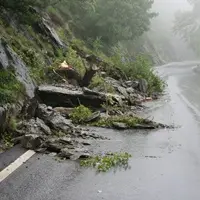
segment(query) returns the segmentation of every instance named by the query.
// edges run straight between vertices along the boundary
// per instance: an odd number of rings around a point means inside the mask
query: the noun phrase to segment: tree
[[[194,8],[190,11],[178,12],[175,17],[175,21],[173,31],[174,29],[175,34],[177,34],[181,36],[200,56],[200,39],[199,41],[200,35],[200,11],[199,13],[200,7],[200,0],[188,0],[188,1],[193,7]]]
[[[76,34],[77,32],[85,40],[95,41],[97,38],[101,40],[104,45],[112,46],[116,44],[117,42],[125,40],[132,40],[143,34],[143,33],[149,29],[150,20],[157,15],[153,11],[152,13],[151,8],[154,1],[152,0],[128,0],[124,1],[118,0],[83,0],[85,1],[77,0],[63,0],[62,5],[62,9],[59,5],[59,9],[64,13],[68,12],[67,16],[73,23]]]

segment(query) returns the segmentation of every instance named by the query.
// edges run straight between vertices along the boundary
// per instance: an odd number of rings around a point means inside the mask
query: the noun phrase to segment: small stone
[[[50,155],[48,156],[54,157],[58,154],[54,152],[51,153],[47,155]]]
[[[124,123],[117,122],[113,122],[113,127],[120,130],[123,130],[128,128],[126,124]]]
[[[33,135],[25,135],[22,140],[21,143],[23,147],[29,149],[33,149],[33,150],[38,148],[42,145],[44,141],[43,138],[37,135],[31,134]]]
[[[59,139],[59,142],[66,144],[72,144],[72,139],[68,137],[63,137]]]
[[[54,109],[50,106],[48,106],[47,109],[48,111],[52,111]]]
[[[82,143],[83,145],[87,146],[91,145],[91,142],[87,140],[83,140]]]
[[[129,95],[124,87],[119,86],[118,88],[117,88],[121,95],[122,94],[127,100],[129,97]]]
[[[59,154],[60,157],[61,155],[61,157],[69,159],[72,155],[74,155],[73,151],[68,149],[69,148],[64,148],[64,150],[63,148]]]
[[[135,90],[131,87],[127,88],[126,91],[130,94],[135,92]]]

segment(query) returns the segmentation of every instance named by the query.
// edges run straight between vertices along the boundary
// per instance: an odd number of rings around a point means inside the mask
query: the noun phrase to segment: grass
[[[145,119],[136,117],[122,116],[110,116],[112,117],[102,118],[98,121],[97,122],[93,122],[91,125],[99,127],[104,127],[111,128],[113,127],[113,123],[118,122],[118,123],[122,123],[127,124],[125,125],[129,128],[133,128],[138,124],[145,124],[148,122]]]
[[[80,163],[81,166],[86,167],[93,167],[99,172],[106,172],[110,170],[111,168],[122,167],[127,167],[129,159],[130,157],[131,159],[131,155],[127,153],[113,153],[102,156],[99,156],[91,157],[85,160],[82,160]]]
[[[109,93],[115,93],[115,88],[110,84],[105,82],[104,78],[97,74],[97,75],[94,76],[89,86],[90,89],[98,88],[100,90],[98,91],[103,91]]]

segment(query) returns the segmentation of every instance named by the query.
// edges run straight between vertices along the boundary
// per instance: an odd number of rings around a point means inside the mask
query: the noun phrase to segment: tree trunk
[[[92,67],[88,68],[86,68],[86,71],[81,83],[81,86],[84,87],[88,87],[89,86],[92,79],[98,70],[99,68],[97,66],[93,65]]]

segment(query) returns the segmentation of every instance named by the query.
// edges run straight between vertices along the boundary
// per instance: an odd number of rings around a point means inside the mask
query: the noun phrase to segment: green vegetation
[[[98,88],[99,91],[104,91],[108,93],[115,93],[115,88],[110,84],[105,82],[104,78],[101,76],[97,74],[97,75],[94,76],[89,86],[90,89]]]
[[[65,59],[66,61],[69,65],[74,67],[80,74],[81,75],[83,76],[85,72],[85,67],[83,62],[84,62],[82,58],[81,60],[81,57],[77,55],[76,51],[74,50],[70,47],[68,50],[68,53],[67,51]]]
[[[92,115],[92,111],[88,108],[82,105],[79,106],[73,109],[72,113],[70,115],[71,120],[72,118],[73,123],[78,124],[84,124],[87,119]]]
[[[144,55],[134,56],[130,55],[126,45],[128,43],[134,43],[142,34],[148,30],[152,18],[157,15],[151,11],[153,0],[130,0],[126,1],[112,0],[99,0],[95,1],[89,0],[82,1],[78,0],[70,1],[72,0],[46,0],[42,1],[22,0],[16,1],[12,0],[8,1],[4,1],[0,0],[0,7],[12,12],[16,8],[16,15],[27,15],[27,20],[30,15],[35,16],[34,11],[29,7],[37,7],[44,11],[45,10],[50,16],[60,37],[69,47],[67,51],[55,47],[49,42],[49,38],[37,32],[32,28],[33,26],[22,23],[27,32],[16,30],[7,24],[1,21],[0,26],[1,31],[0,36],[4,38],[13,49],[22,59],[30,69],[31,77],[39,83],[48,82],[58,82],[60,79],[53,71],[59,64],[65,60],[69,65],[73,67],[83,76],[85,72],[85,60],[76,53],[77,48],[86,54],[93,54],[98,56],[108,64],[103,70],[107,71],[107,75],[114,76],[113,74],[120,75],[118,68],[129,79],[136,79],[143,78],[147,80],[149,88],[148,89],[149,94],[156,92],[162,92],[164,84],[157,75],[155,75],[150,65],[152,65]],[[97,75],[91,81],[90,88],[98,87],[103,91],[112,93],[116,91],[112,86],[106,83],[101,76]],[[121,45],[121,48],[117,48]],[[48,66],[50,63],[51,67]]]
[[[114,123],[116,122],[119,123],[124,123],[127,127],[128,128],[133,128],[138,124],[146,124],[147,122],[148,121],[142,118],[137,117],[121,116],[112,116],[105,118],[101,118],[99,121],[95,122],[92,123],[93,126],[102,127],[112,128]]]
[[[115,66],[119,67],[121,70],[125,75],[127,77],[130,79],[136,80],[139,79],[145,79],[148,83],[148,92],[151,96],[152,92],[162,92],[164,88],[164,83],[160,78],[153,70],[152,65],[148,58],[147,57],[143,55],[138,55],[133,61],[128,55],[118,54],[120,53],[116,54],[111,58],[114,65]],[[124,60],[123,62],[123,58],[126,58],[125,62]]]
[[[90,159],[82,160],[80,163],[81,166],[86,167],[94,167],[99,172],[106,172],[110,170],[112,168],[121,167],[125,167],[125,169],[128,165],[129,158],[131,158],[131,155],[127,153],[110,153],[112,154],[107,154],[103,156],[97,156],[89,158]]]
[[[15,73],[10,70],[4,71],[6,70],[0,70],[0,105],[2,105],[6,103],[13,103],[20,99],[25,93],[25,89],[23,85],[17,80],[14,74]]]

